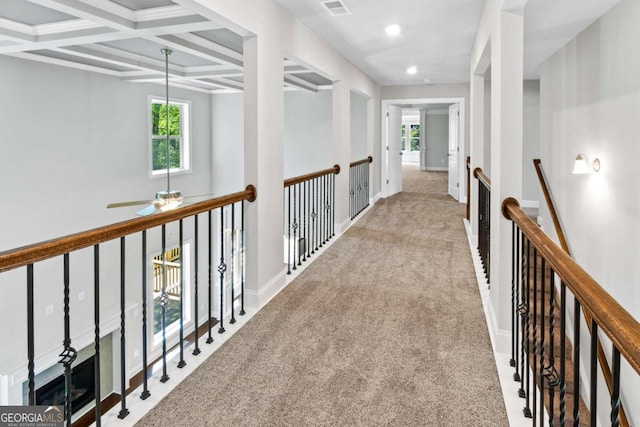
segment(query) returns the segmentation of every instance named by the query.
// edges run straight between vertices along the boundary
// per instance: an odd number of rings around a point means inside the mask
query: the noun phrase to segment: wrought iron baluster
[[[590,426],[597,426],[597,388],[598,366],[598,359],[597,355],[598,347],[598,325],[593,318],[591,321],[591,330],[590,373]],[[577,322],[580,319],[573,319]]]
[[[539,293],[541,302],[540,319],[540,361],[539,373],[540,395],[539,401],[540,407],[540,427],[544,427],[544,393],[545,389],[544,384],[544,367],[545,365],[544,360],[546,352],[545,325],[545,298],[546,300],[545,291],[545,269],[546,267],[544,258],[541,258],[541,264],[540,291]],[[538,273],[536,269],[536,277]]]
[[[555,365],[555,344],[556,340],[555,333],[555,306],[556,302],[555,295],[555,272],[550,268],[550,277],[549,284],[550,300],[549,315],[550,319],[549,324],[549,330],[550,340],[549,349],[548,364],[545,368],[545,377],[549,385],[549,425],[552,426],[554,422],[555,402],[555,387],[561,384]]]
[[[621,407],[620,390],[620,351],[613,345],[612,356],[612,376],[613,382],[611,398],[611,414],[610,418],[612,427],[618,427],[620,424],[620,411]]]
[[[121,266],[120,271],[120,333],[120,360],[121,400],[121,410],[119,411],[118,418],[123,419],[130,413],[126,407],[126,363],[125,340],[125,258],[125,237],[121,237],[120,242],[120,262]]]
[[[310,180],[305,183],[306,187],[306,201],[308,218],[307,219],[307,226],[305,244],[306,249],[307,253],[307,258],[311,258],[311,250],[310,245],[311,241],[312,225],[311,213],[312,209],[312,200],[311,196],[312,184],[312,180]]]
[[[142,285],[142,338],[142,372],[143,390],[140,396],[141,400],[146,400],[150,395],[148,388],[148,377],[147,340],[147,270],[148,266],[147,257],[147,230],[143,230],[141,235],[142,243],[142,257],[141,261],[142,269],[141,273],[142,273],[141,281]]]
[[[231,274],[230,272],[231,279],[231,317],[229,323],[232,324],[236,323],[235,314],[235,271],[234,267],[236,262],[236,253],[235,242],[236,238],[235,219],[235,204],[231,204]]]
[[[35,341],[34,318],[34,268],[33,264],[27,264],[27,334],[27,351],[28,361],[27,365],[28,369],[28,395],[29,405],[32,406],[36,405],[35,382],[34,364],[35,352]]]
[[[162,253],[161,257],[162,263],[162,287],[160,299],[161,311],[162,350],[162,376],[160,381],[164,383],[170,379],[167,373],[167,349],[166,326],[166,310],[169,300],[167,293],[167,286],[166,243],[166,224],[163,224],[161,228]]]
[[[101,427],[101,415],[102,415],[100,387],[101,383],[100,372],[100,319],[100,278],[99,245],[95,244],[94,247],[94,349],[95,353],[94,358],[94,372],[95,400],[94,414],[96,427]]]
[[[529,297],[533,299],[533,307],[532,311],[533,317],[533,331],[532,335],[533,343],[533,362],[532,375],[534,379],[532,399],[532,404],[533,412],[532,417],[533,421],[532,425],[535,426],[537,419],[537,410],[538,406],[537,401],[537,387],[539,383],[537,376],[538,376],[538,369],[537,364],[539,348],[538,345],[538,295],[537,264],[538,254],[537,249],[534,245],[533,252],[533,267],[532,271],[533,277],[533,295]]]
[[[288,269],[287,274],[291,274],[291,232],[292,228],[291,223],[291,185],[287,189],[288,193],[288,197],[286,198],[287,214],[287,267]]]
[[[184,250],[183,233],[183,219],[179,219],[179,240],[180,256],[179,260],[180,268],[180,299],[179,314],[180,318],[179,329],[179,355],[180,359],[177,365],[178,368],[183,368],[186,364],[184,357],[184,297],[185,293],[184,284],[184,255],[183,248]]]
[[[219,287],[220,285],[219,294],[219,323],[220,325],[218,331],[221,334],[225,332],[224,323],[224,285],[225,274],[227,267],[225,262],[224,253],[224,207],[219,208],[220,216],[220,262],[218,266],[219,278]]]
[[[580,324],[581,306],[578,300],[574,298],[574,339],[573,352],[574,370],[573,374],[574,386],[573,393],[574,397],[573,418],[575,426],[580,424],[580,412],[579,408],[580,398],[580,354]]]
[[[525,394],[526,404],[523,410],[524,416],[528,418],[532,417],[530,406],[530,368],[529,370],[530,362],[531,334],[531,323],[530,296],[531,288],[530,277],[531,243],[527,238],[526,245],[526,253],[524,261],[524,266],[526,270],[526,291],[525,295],[526,305],[526,325],[525,329],[526,333],[526,347],[525,351],[526,359],[524,363],[526,367],[525,371],[526,375],[525,384],[526,389]],[[535,402],[535,396],[534,398],[534,404]]]
[[[292,270],[297,270],[296,263],[296,259],[297,237],[297,232],[298,226],[296,208],[297,201],[296,194],[296,188],[294,185],[293,192],[293,222],[292,226],[293,232],[293,266]]]
[[[306,253],[307,239],[306,232],[307,222],[306,217],[307,219],[306,202],[306,181],[301,183],[301,187],[300,192],[302,193],[300,198],[301,204],[302,223],[300,240],[305,243],[302,247],[302,262],[306,261]]]
[[[57,362],[63,365],[64,369],[65,396],[64,403],[64,410],[65,424],[69,427],[71,426],[71,419],[72,411],[71,404],[73,391],[72,380],[72,371],[71,366],[77,357],[77,351],[71,345],[70,329],[69,302],[70,272],[70,266],[69,253],[63,254],[63,280],[64,292],[63,303],[64,307],[63,310],[64,338],[63,343],[64,349],[59,356],[61,359]]]
[[[212,331],[213,326],[212,321],[212,301],[213,297],[212,290],[212,260],[213,256],[212,247],[212,239],[213,234],[212,225],[212,212],[211,209],[208,213],[208,306],[207,321],[208,337],[205,343],[209,344],[213,342]]]
[[[312,245],[312,254],[315,254],[315,252],[318,248],[317,229],[318,229],[317,224],[317,198],[318,194],[317,187],[317,178],[312,179],[312,205],[313,207],[311,215],[313,224],[312,229],[312,237],[313,241],[311,247]]]
[[[525,398],[524,383],[524,370],[525,350],[526,346],[525,339],[525,317],[526,313],[525,296],[524,251],[524,236],[521,230],[517,227],[517,253],[518,261],[517,265],[518,285],[516,290],[518,305],[518,316],[517,320],[519,326],[515,334],[520,335],[519,340],[519,362],[520,372],[516,366],[516,372],[513,379],[520,382],[520,387],[518,391],[519,397]],[[518,353],[516,353],[516,361],[518,361]]]
[[[304,228],[303,221],[302,202],[302,198],[301,191],[302,183],[297,183],[294,189],[294,199],[295,197],[295,192],[297,188],[298,210],[298,216],[297,225],[299,229],[299,233],[297,238],[295,240],[295,246],[297,249],[297,264],[299,267],[302,263],[302,253],[301,247],[302,233]]]
[[[566,408],[566,284],[561,280],[560,309],[561,313],[560,340],[560,405],[559,409],[560,413],[560,425],[565,426]]]
[[[514,362],[515,371],[513,375],[514,381],[521,382],[521,377],[518,370],[519,368],[519,357],[521,349],[520,346],[520,332],[522,323],[520,314],[521,302],[520,290],[522,285],[521,264],[521,240],[520,242],[521,233],[517,225],[514,230],[516,242],[514,257],[515,267],[515,281],[514,285],[515,289],[515,338],[515,350],[514,355],[515,359]]]
[[[239,314],[241,315],[245,315],[244,304],[244,297],[245,275],[244,267],[245,263],[245,240],[244,217],[244,199],[241,203],[241,259],[240,257],[241,265],[240,269],[241,273],[241,308]]]
[[[515,293],[516,283],[516,270],[515,266],[517,262],[516,241],[516,227],[515,222],[512,222],[512,243],[511,241],[512,248],[511,255],[512,253],[511,266],[511,341],[511,353],[510,366],[512,367],[516,366],[515,354],[516,350],[516,320],[515,322],[516,317],[517,305]]]
[[[195,236],[194,241],[194,252],[195,256],[194,263],[194,332],[194,349],[191,355],[198,356],[201,352],[199,345],[199,232],[198,215],[194,215],[194,232]]]

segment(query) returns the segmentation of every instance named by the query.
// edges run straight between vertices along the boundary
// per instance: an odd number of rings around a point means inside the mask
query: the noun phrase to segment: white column
[[[285,285],[283,226],[283,144],[284,110],[283,73],[283,53],[277,38],[272,38],[267,34],[245,40],[244,47],[244,101],[245,117],[244,130],[245,140],[244,157],[245,165],[244,169],[245,183],[255,185],[257,189],[257,201],[245,204],[246,250],[246,303],[249,308],[258,309]]]
[[[423,171],[427,169],[426,162],[427,154],[427,141],[426,137],[427,133],[427,109],[419,109],[420,119],[420,148],[419,169]]]
[[[491,105],[492,109],[491,120],[491,245],[491,302],[495,315],[498,351],[505,352],[510,351],[511,303],[511,245],[512,237],[511,222],[502,217],[501,204],[506,197],[514,197],[520,201],[522,190],[522,126],[523,104],[523,19],[521,14],[512,12],[502,11],[499,18],[500,22],[492,36],[491,49]]]
[[[478,220],[478,192],[479,182],[473,175],[473,171],[478,167],[482,167],[484,159],[484,144],[491,141],[484,141],[484,99],[485,95],[484,90],[484,76],[480,75],[472,74],[470,86],[471,118],[470,129],[471,133],[470,138],[470,156],[471,160],[470,169],[470,216],[471,232],[475,242],[477,242],[478,231],[479,227]]]
[[[350,102],[350,91],[346,84],[342,82],[334,82],[333,87],[332,101],[333,109],[332,121],[333,129],[332,133],[333,137],[333,141],[332,148],[334,163],[340,165],[341,169],[340,174],[335,176],[336,180],[336,198],[335,215],[336,233],[340,233],[348,226],[350,221],[349,210],[349,165],[351,161],[350,156],[350,119],[351,115]]]

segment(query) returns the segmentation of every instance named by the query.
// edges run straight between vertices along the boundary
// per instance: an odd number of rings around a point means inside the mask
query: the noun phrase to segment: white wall
[[[540,152],[542,161],[573,256],[584,268],[636,318],[640,319],[640,252],[637,245],[640,240],[640,200],[637,189],[637,161],[640,156],[638,137],[640,133],[640,56],[632,54],[640,43],[640,3],[634,0],[623,1],[570,42],[544,64],[541,76],[541,125]],[[640,424],[640,413],[635,403],[640,399],[640,386],[636,372],[623,376],[623,395],[626,399],[625,409],[631,413],[630,425]],[[579,152],[591,157],[599,157],[602,167],[600,173],[589,175],[572,175],[573,160]],[[546,206],[542,213],[547,233],[554,235]],[[636,383],[632,391],[629,386]]]
[[[426,155],[427,163],[426,161],[427,170],[431,169],[438,170],[448,170],[449,116],[448,110],[427,110],[426,119],[426,141],[427,151]]]
[[[212,168],[211,172],[212,178],[212,191],[217,196],[243,190],[245,185],[244,180],[244,105],[242,93],[232,93],[228,94],[216,94],[211,96],[211,132]]]
[[[315,93],[304,91],[286,91],[284,100],[284,177],[289,178],[316,171],[329,168],[334,165],[332,155],[332,91],[322,90]]]
[[[351,125],[351,147],[350,160],[355,161],[363,159],[372,154],[372,153],[367,152],[367,99],[361,95],[352,91],[350,95],[351,117],[350,123]]]
[[[540,184],[537,177],[533,163],[533,159],[539,158],[540,154],[539,145],[540,123],[540,82],[536,80],[525,80],[523,88],[523,160],[522,171],[523,175],[522,182],[523,187],[522,192],[522,196],[523,202],[538,202],[540,199]]]

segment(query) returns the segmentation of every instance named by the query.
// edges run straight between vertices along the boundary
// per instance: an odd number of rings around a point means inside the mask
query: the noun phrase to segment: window
[[[167,138],[167,106],[165,100],[152,98],[150,101],[151,119],[151,157],[150,162],[152,175],[161,175],[166,174],[168,157],[171,172],[189,171],[190,167],[189,120],[190,104],[186,102],[170,101],[168,119],[169,138]]]
[[[152,273],[153,288],[154,328],[153,327],[154,344],[159,344],[162,340],[162,291],[164,283],[163,273],[166,271],[167,276],[165,292],[167,297],[165,316],[165,323],[168,336],[175,334],[179,327],[181,301],[184,297],[184,324],[191,321],[189,272],[189,247],[186,243],[182,251],[179,246],[166,250],[164,262],[162,254],[158,254],[152,258],[153,275]],[[184,267],[184,285],[181,289],[180,284],[182,267]],[[185,296],[180,292],[184,288]]]
[[[415,120],[410,119],[403,123],[402,126],[401,149],[404,151],[408,150],[411,151],[420,151],[420,124]],[[407,134],[407,129],[410,131]]]

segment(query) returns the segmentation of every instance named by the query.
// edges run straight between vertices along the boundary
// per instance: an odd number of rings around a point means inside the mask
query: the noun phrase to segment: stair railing
[[[373,162],[373,158],[369,156],[365,159],[364,159],[350,163],[349,187],[350,205],[350,218],[353,219],[369,206],[370,189],[369,184],[370,175],[369,170],[369,164]]]
[[[567,254],[572,257],[572,255],[566,237],[554,204],[552,195],[547,183],[540,159],[533,159],[534,168],[535,168],[547,206],[549,210],[560,245]],[[613,391],[613,383],[609,364],[603,349],[601,343],[598,343],[598,358],[610,396]],[[620,407],[620,425],[623,427],[629,426],[623,406]],[[584,311],[583,314],[587,325],[591,334],[591,318],[588,312]]]
[[[549,425],[580,425],[580,417],[588,417],[592,426],[597,425],[598,411],[598,347],[600,343],[600,334],[604,334],[612,344],[612,379],[611,408],[608,417],[613,427],[621,424],[621,356],[640,375],[640,323],[629,313],[562,249],[557,245],[523,212],[517,200],[510,198],[503,200],[502,214],[513,223],[512,252],[512,291],[515,350],[511,365],[515,368],[514,379],[520,383],[519,396],[525,399],[524,415],[532,418],[532,425],[542,424],[545,408],[549,417]],[[589,365],[585,370],[588,374],[588,408],[582,403],[580,367],[581,327],[580,316],[583,311],[591,320]],[[567,340],[568,310],[573,305],[573,345]],[[560,280],[558,298],[556,294],[556,277]]]
[[[162,364],[160,383],[168,381],[169,351],[176,347],[177,368],[186,366],[185,345],[192,345],[194,357],[200,353],[199,338],[205,331],[208,335],[207,344],[213,341],[211,331],[217,322],[219,334],[224,332],[224,318],[230,314],[229,323],[235,323],[235,304],[239,305],[239,314],[244,315],[244,201],[253,202],[258,194],[252,184],[243,191],[144,217],[129,220],[0,253],[0,274],[24,267],[26,290],[26,311],[16,310],[16,322],[27,322],[26,370],[15,375],[25,379],[26,402],[8,402],[13,405],[27,405],[46,404],[38,402],[37,389],[45,384],[36,376],[50,366],[38,366],[38,357],[52,349],[39,349],[35,331],[44,326],[36,314],[36,301],[45,293],[51,296],[50,285],[61,283],[60,299],[63,303],[63,340],[58,362],[64,367],[64,393],[63,410],[65,425],[71,426],[73,389],[72,371],[79,352],[73,347],[81,344],[71,330],[71,314],[93,309],[93,349],[88,348],[94,358],[94,409],[87,413],[73,416],[73,421],[85,425],[93,423],[100,427],[102,414],[120,403],[119,419],[128,416],[127,395],[142,384],[141,400],[150,397],[151,364]],[[168,228],[179,233],[178,248],[184,248],[184,224],[193,226],[194,255],[193,282],[193,332],[185,338],[185,305],[192,302],[179,299],[179,335],[169,342],[166,323],[170,289],[167,282],[166,263]],[[132,338],[125,333],[131,328],[127,304],[131,305],[132,285],[141,290],[141,299],[135,301],[141,317],[141,343],[135,341],[135,346],[141,349],[141,372],[132,376],[128,362],[136,358],[130,349]],[[148,313],[147,295],[153,290],[147,286],[148,277],[153,275],[153,260],[149,258],[147,250],[154,250],[160,243],[165,273],[159,301],[161,315],[157,316],[155,302]],[[114,379],[114,393],[101,397],[101,360],[111,360],[101,347],[101,339],[108,333],[112,333],[114,349],[119,342],[119,356],[113,355],[113,367],[102,366]],[[200,324],[199,295],[202,273],[198,264],[202,249],[199,244],[203,236],[207,247],[208,275],[203,282],[207,287],[208,312],[204,324]],[[105,323],[112,325],[114,320],[102,317],[106,308],[100,298],[101,294],[119,296],[118,328],[104,331]],[[70,290],[87,282],[92,283],[93,301],[91,305],[83,301],[75,304],[70,297]],[[151,354],[147,340],[149,330],[161,339],[162,353],[155,362],[147,363]],[[72,276],[72,266],[76,268],[88,258],[93,260],[86,278]],[[217,279],[213,273],[216,268],[219,275],[219,301],[218,319],[213,318],[214,287]],[[61,277],[38,277],[38,271],[49,271],[52,263],[61,263]],[[181,274],[178,295],[185,295],[185,276],[182,256],[180,262]],[[225,307],[224,287],[231,283],[231,307]],[[150,316],[154,328],[154,319],[162,324],[160,333],[147,327]],[[208,227],[199,231],[199,216],[207,216]],[[126,254],[140,251],[140,241],[142,258],[139,263]],[[213,245],[218,245],[219,265],[214,265]],[[213,215],[217,214],[218,230],[212,226]],[[131,284],[132,268],[134,277],[140,272],[140,279]],[[119,259],[114,265],[105,265],[104,260]],[[128,238],[133,235],[140,236],[139,240]],[[110,275],[120,279],[105,280]]]
[[[287,274],[291,274],[309,258],[330,239],[335,235],[335,175],[340,174],[340,165],[335,165],[330,168],[284,180],[284,215],[285,261],[287,265]]]
[[[491,234],[490,219],[491,179],[484,174],[482,169],[478,167],[474,169],[474,177],[479,180],[478,191],[478,249],[487,281],[490,283],[490,238]]]

